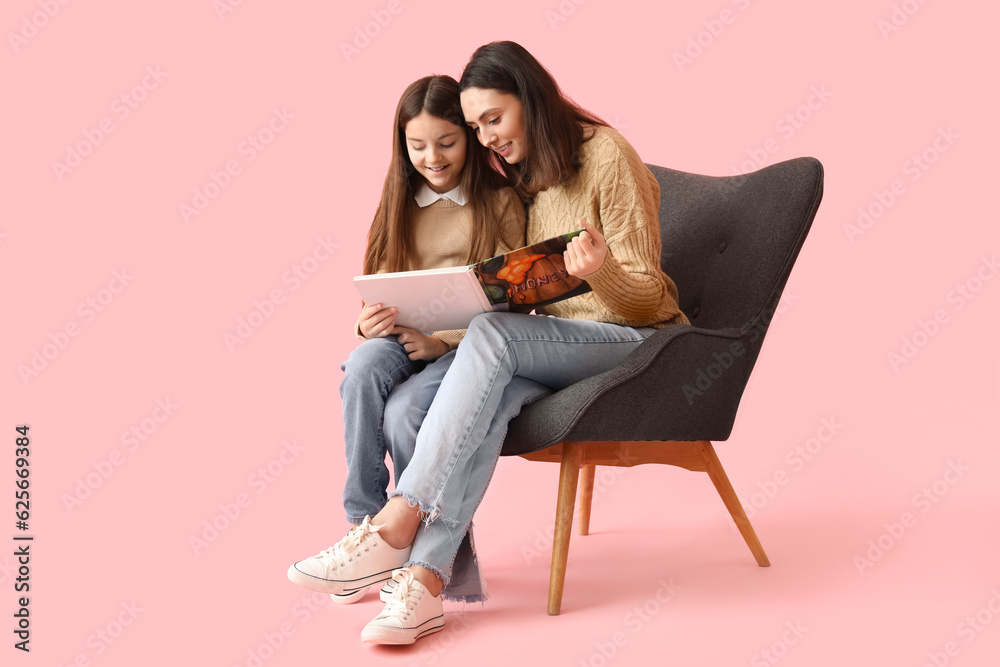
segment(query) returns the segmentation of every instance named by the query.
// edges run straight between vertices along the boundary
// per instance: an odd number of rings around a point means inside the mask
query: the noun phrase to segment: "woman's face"
[[[417,172],[426,180],[433,191],[439,194],[446,193],[459,185],[466,155],[467,143],[465,130],[450,122],[430,114],[425,111],[408,122],[404,128],[408,155]]]
[[[514,95],[493,89],[473,88],[461,92],[461,103],[466,122],[475,132],[480,142],[498,154],[509,164],[514,164],[526,158],[522,106],[520,100]]]

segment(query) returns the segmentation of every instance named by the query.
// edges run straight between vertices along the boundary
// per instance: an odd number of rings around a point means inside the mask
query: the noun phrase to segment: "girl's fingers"
[[[395,321],[395,314],[394,309],[386,309],[374,316],[370,329],[379,337],[386,335],[393,326]]]

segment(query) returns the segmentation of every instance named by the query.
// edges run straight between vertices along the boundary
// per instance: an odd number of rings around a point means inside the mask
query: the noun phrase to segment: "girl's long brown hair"
[[[409,121],[424,112],[454,124],[465,132],[467,145],[465,162],[460,179],[471,209],[473,223],[470,249],[467,262],[471,264],[494,255],[501,232],[501,201],[496,192],[506,185],[503,177],[490,166],[489,152],[475,138],[462,113],[458,83],[451,76],[433,75],[414,82],[402,94],[396,109],[393,127],[393,141],[391,162],[385,179],[380,202],[370,229],[364,263],[364,274],[376,273],[382,267],[386,272],[408,271],[407,261],[411,244],[410,209],[415,192],[423,180],[410,161],[405,142],[405,128]]]
[[[524,136],[524,158],[515,164],[509,164],[494,153],[492,157],[494,165],[506,174],[522,196],[529,200],[538,192],[567,181],[579,171],[579,150],[585,140],[585,125],[608,126],[601,118],[582,108],[563,94],[551,74],[523,47],[512,41],[499,41],[481,46],[470,59],[461,76],[460,87],[462,91],[472,88],[493,89],[516,96],[522,105]]]

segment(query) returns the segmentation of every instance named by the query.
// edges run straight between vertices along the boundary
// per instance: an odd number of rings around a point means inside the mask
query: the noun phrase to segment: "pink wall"
[[[744,0],[686,3],[579,0],[491,3],[365,0],[349,3],[206,0],[164,3],[10,0],[0,17],[4,133],[0,257],[3,321],[2,406],[8,510],[0,559],[0,606],[8,620],[19,609],[14,535],[34,535],[30,548],[30,655],[16,650],[8,629],[4,665],[337,665],[342,658],[414,665],[522,662],[526,664],[829,665],[993,665],[1000,652],[996,411],[998,407],[998,227],[987,201],[996,174],[997,7],[990,3],[897,1],[821,3]],[[350,351],[358,301],[351,286],[388,160],[392,111],[403,86],[430,72],[458,75],[475,46],[496,39],[517,39],[548,67],[568,94],[618,127],[649,163],[719,176],[802,155],[817,156],[826,167],[826,194],[743,402],[734,434],[717,447],[774,566],[757,569],[707,481],[679,470],[641,468],[600,474],[591,537],[574,538],[562,617],[543,614],[557,468],[504,459],[477,519],[477,538],[493,598],[484,606],[448,606],[448,631],[402,652],[362,646],[357,633],[381,608],[372,599],[345,609],[319,604],[284,578],[288,564],[331,545],[343,533],[339,364]],[[30,424],[31,526],[23,533],[14,526],[15,425]],[[241,318],[257,323],[233,343]]]

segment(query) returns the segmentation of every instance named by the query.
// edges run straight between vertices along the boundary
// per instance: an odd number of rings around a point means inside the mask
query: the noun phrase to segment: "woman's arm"
[[[606,243],[607,253],[599,267],[586,276],[586,280],[603,304],[616,315],[632,321],[647,321],[656,315],[670,291],[666,277],[660,266],[659,185],[635,152],[626,142],[609,139],[598,150],[599,167],[596,172],[601,235]]]

